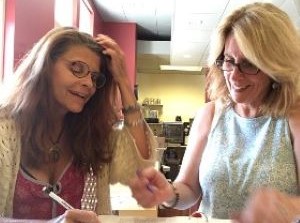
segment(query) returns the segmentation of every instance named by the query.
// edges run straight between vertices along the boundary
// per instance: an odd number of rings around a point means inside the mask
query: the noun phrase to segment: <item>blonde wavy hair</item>
[[[208,95],[211,100],[218,100],[225,106],[234,104],[228,91],[223,73],[215,66],[215,60],[223,58],[224,47],[226,38],[232,34],[236,40],[241,51],[247,59],[270,77],[277,86],[274,90],[270,85],[270,90],[260,107],[262,114],[274,116],[285,116],[295,108],[299,99],[300,56],[300,44],[299,33],[287,14],[276,6],[270,3],[253,3],[244,6],[234,11],[223,20],[219,25],[211,42],[210,51],[208,62],[209,69],[208,78]]]

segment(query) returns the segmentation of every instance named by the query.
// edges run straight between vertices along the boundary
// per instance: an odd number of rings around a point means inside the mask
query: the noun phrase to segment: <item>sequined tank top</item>
[[[236,114],[232,107],[230,107],[219,113],[218,118],[213,121],[212,127],[205,150],[204,150],[201,163],[199,169],[199,179],[203,194],[202,200],[199,209],[211,217],[229,219],[231,213],[242,209],[250,193],[256,188],[266,186],[274,188],[286,193],[299,195],[295,159],[291,142],[288,122],[286,118],[259,117],[257,118],[243,118]]]

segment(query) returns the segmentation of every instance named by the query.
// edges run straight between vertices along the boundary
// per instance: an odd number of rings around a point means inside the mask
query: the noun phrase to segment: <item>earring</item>
[[[279,86],[280,85],[276,82],[273,82],[272,85],[272,89],[274,90],[278,88]]]

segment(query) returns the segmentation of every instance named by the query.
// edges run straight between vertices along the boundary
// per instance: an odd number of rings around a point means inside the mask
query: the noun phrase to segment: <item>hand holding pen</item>
[[[140,205],[146,208],[150,208],[154,206],[158,205],[165,201],[172,199],[174,195],[173,191],[169,183],[163,174],[155,169],[151,167],[145,169],[136,171],[136,176],[131,180],[129,185],[132,191],[132,195],[137,201]]]
[[[91,211],[76,209],[66,201],[56,194],[48,187],[43,187],[43,192],[49,195],[49,197],[65,208],[67,210],[64,215],[62,215],[55,219],[54,218],[54,222],[61,222],[76,223],[80,223],[78,222],[85,223],[100,223],[100,221],[96,213],[92,211]],[[53,222],[53,221],[49,221],[52,222]]]
[[[67,210],[72,209],[74,209],[70,204],[56,194],[52,191],[50,187],[45,187],[47,186],[43,187],[43,192],[45,193],[52,199],[62,206]]]

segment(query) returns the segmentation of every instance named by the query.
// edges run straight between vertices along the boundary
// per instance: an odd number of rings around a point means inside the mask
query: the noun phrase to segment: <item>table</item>
[[[136,216],[153,217],[157,217],[158,213],[157,207],[156,206],[152,208],[144,208],[139,205],[135,199],[131,196],[131,192],[129,187],[118,183],[110,186],[111,202],[113,212],[119,215],[120,216]]]

